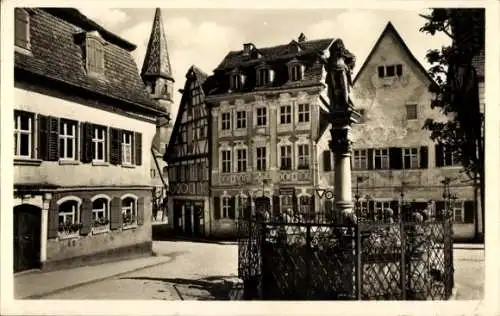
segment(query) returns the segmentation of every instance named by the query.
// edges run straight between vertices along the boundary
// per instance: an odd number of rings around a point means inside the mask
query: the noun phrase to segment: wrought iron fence
[[[239,240],[239,275],[245,282],[245,299],[303,300],[440,300],[449,298],[453,287],[453,269],[451,221],[444,216],[440,219],[420,216],[402,211],[403,216],[388,216],[379,218],[359,216],[357,221],[348,225],[336,225],[333,216],[326,214],[317,214],[305,217],[300,215],[286,214],[273,219],[263,216],[242,219],[238,220]]]

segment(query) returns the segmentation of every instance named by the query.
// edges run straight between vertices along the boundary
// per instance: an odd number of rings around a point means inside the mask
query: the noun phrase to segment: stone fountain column
[[[354,214],[351,183],[351,138],[350,136],[351,124],[357,122],[360,116],[353,108],[353,105],[349,97],[350,89],[352,85],[351,72],[354,66],[355,58],[344,46],[342,40],[337,40],[330,48],[330,55],[325,63],[327,75],[327,82],[328,90],[331,130],[331,140],[329,144],[330,149],[333,153],[335,158],[334,170],[335,174],[334,181],[334,194],[337,217],[340,224],[344,224]]]

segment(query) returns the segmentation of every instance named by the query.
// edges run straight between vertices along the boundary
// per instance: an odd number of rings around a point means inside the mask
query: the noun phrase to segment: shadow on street
[[[234,278],[234,276],[211,276],[198,279],[170,278],[162,278],[148,277],[123,277],[119,279],[128,279],[150,281],[165,282],[165,288],[173,288],[176,292],[180,300],[230,300],[230,293],[232,289],[225,280],[229,278]]]

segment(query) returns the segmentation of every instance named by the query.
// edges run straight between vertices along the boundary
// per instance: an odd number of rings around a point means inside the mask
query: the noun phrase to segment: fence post
[[[401,287],[402,293],[402,300],[406,300],[406,247],[406,236],[404,228],[404,221],[400,219],[400,227],[401,249],[400,270]]]
[[[362,300],[363,282],[363,277],[362,254],[361,235],[360,228],[361,224],[357,224],[359,225],[354,226],[356,239],[356,249],[355,247],[357,263],[356,264],[356,286],[355,284],[357,291],[357,300]]]
[[[266,223],[262,222],[260,227],[257,228],[260,229],[260,238],[259,243],[260,261],[261,265],[260,270],[260,287],[259,296],[262,301],[265,297],[265,283],[264,274],[266,265],[265,264],[265,258],[264,254],[265,250],[264,250],[267,231],[266,230]]]
[[[306,291],[308,300],[310,298],[311,284],[311,262],[312,258],[311,251],[312,253],[311,244],[311,233],[310,231],[311,227],[308,222],[306,225],[306,256],[305,260],[306,264]]]

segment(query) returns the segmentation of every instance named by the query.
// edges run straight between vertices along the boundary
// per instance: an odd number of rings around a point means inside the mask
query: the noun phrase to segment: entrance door
[[[202,236],[204,233],[204,211],[203,206],[198,205],[194,205],[194,215],[193,232],[195,236]]]
[[[41,209],[35,206],[29,205],[21,205],[14,208],[14,272],[38,268],[40,267],[40,249],[41,245],[40,240],[41,226]]]
[[[188,203],[185,204],[185,209],[184,216],[185,214],[184,221],[184,233],[189,236],[193,235],[193,233],[192,226],[193,228],[192,221],[192,204]]]
[[[270,200],[268,197],[262,196],[264,197],[257,197],[255,200],[255,211],[257,218],[262,218],[266,220],[270,220],[271,216],[271,207]]]
[[[178,200],[174,200],[173,207],[174,205],[174,211],[173,209],[174,217],[173,221],[174,219],[173,225],[175,234],[176,233],[181,233],[182,231],[182,203]]]

